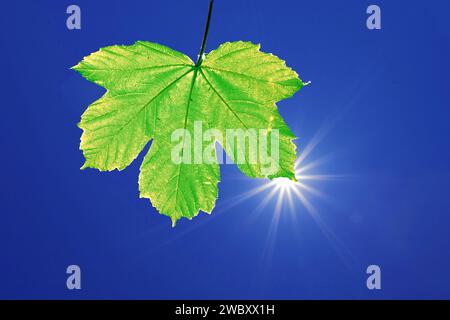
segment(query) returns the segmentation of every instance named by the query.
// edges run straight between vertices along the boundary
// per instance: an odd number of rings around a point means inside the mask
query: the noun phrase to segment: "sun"
[[[290,179],[283,177],[279,177],[281,178],[276,178],[271,182],[274,186],[276,188],[282,191],[286,191],[292,189],[293,187],[294,189],[297,184],[297,182]]]
[[[295,164],[295,175],[296,181],[285,177],[276,178],[271,181],[267,182],[267,189],[271,190],[269,193],[266,203],[269,203],[271,199],[275,199],[275,207],[274,214],[280,214],[283,208],[286,207],[292,212],[297,212],[302,208],[311,214],[315,211],[308,197],[315,196],[326,197],[321,191],[312,186],[314,181],[325,180],[332,177],[329,175],[325,176],[309,172],[312,168],[317,167],[317,163],[312,162],[307,166],[300,165],[302,157],[299,157]]]

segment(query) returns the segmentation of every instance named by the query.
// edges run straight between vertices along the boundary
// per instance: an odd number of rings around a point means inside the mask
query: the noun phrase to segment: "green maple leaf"
[[[95,168],[101,171],[123,170],[138,156],[148,142],[153,139],[151,147],[140,167],[139,184],[140,197],[150,199],[151,203],[160,213],[170,216],[174,225],[182,216],[191,219],[201,211],[211,213],[218,195],[219,163],[173,163],[171,155],[174,145],[171,136],[174,131],[181,128],[193,133],[195,121],[202,121],[203,129],[218,129],[224,132],[228,129],[268,129],[268,137],[277,129],[279,136],[279,166],[268,173],[262,163],[249,161],[253,152],[247,145],[231,147],[224,141],[219,141],[228,155],[235,156],[239,152],[245,152],[245,161],[237,164],[239,169],[248,177],[286,177],[295,180],[294,165],[296,154],[293,134],[278,113],[276,102],[291,96],[302,87],[303,83],[295,72],[286,66],[284,62],[275,56],[261,52],[260,46],[247,42],[227,42],[204,57],[203,48],[197,64],[185,55],[160,44],[138,41],[134,45],[105,47],[83,59],[74,69],[87,79],[107,89],[105,95],[89,106],[82,116],[79,126],[83,131],[80,147],[86,160],[82,168]],[[206,150],[206,145],[198,149],[192,148],[191,159],[195,157],[195,152],[208,152],[217,158],[215,150]]]

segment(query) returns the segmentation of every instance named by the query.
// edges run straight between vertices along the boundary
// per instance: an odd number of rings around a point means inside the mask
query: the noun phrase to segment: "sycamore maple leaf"
[[[196,64],[187,56],[160,44],[139,41],[130,46],[108,46],[84,58],[74,69],[87,79],[107,89],[105,95],[89,106],[82,116],[79,126],[83,131],[80,147],[86,160],[82,168],[95,168],[101,171],[123,170],[138,156],[148,142],[153,139],[151,146],[140,168],[139,183],[140,198],[149,198],[154,207],[161,213],[170,217],[174,225],[182,216],[191,219],[201,211],[211,213],[218,195],[219,163],[174,163],[171,158],[171,151],[174,146],[171,136],[174,131],[181,128],[193,132],[195,121],[202,121],[204,129],[216,129],[224,131],[228,129],[269,129],[269,136],[275,128],[279,135],[279,164],[276,170],[268,173],[263,170],[261,163],[247,161],[251,156],[249,148],[233,148],[223,141],[218,141],[229,156],[241,151],[245,152],[245,161],[236,165],[248,177],[286,177],[295,180],[294,165],[296,154],[293,134],[278,113],[276,102],[291,96],[302,87],[303,83],[295,72],[286,66],[284,62],[275,56],[261,52],[260,46],[247,42],[227,42],[200,59]],[[205,146],[201,146],[199,152],[205,152]],[[215,150],[208,150],[215,156]]]

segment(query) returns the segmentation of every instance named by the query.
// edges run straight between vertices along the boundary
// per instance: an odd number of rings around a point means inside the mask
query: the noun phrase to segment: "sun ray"
[[[295,170],[296,174],[301,174],[315,168],[319,167],[324,164],[330,161],[330,160],[335,157],[331,155],[327,155],[314,160],[307,163],[302,163],[301,167],[300,164],[299,160],[296,161],[295,166]]]
[[[299,181],[297,189],[301,189],[315,196],[324,200],[330,200],[329,196],[323,192],[311,186]]]

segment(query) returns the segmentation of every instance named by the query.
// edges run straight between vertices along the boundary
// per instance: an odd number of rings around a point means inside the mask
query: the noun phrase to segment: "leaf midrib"
[[[186,110],[183,129],[184,129],[183,142],[183,147],[181,157],[183,160],[184,152],[184,144],[186,136],[186,131],[187,123],[191,101],[192,94],[196,81],[199,68],[193,68],[194,72],[193,78],[191,83]],[[183,166],[181,162],[179,166],[176,188],[175,203],[177,204],[178,202],[179,184],[182,168]]]

